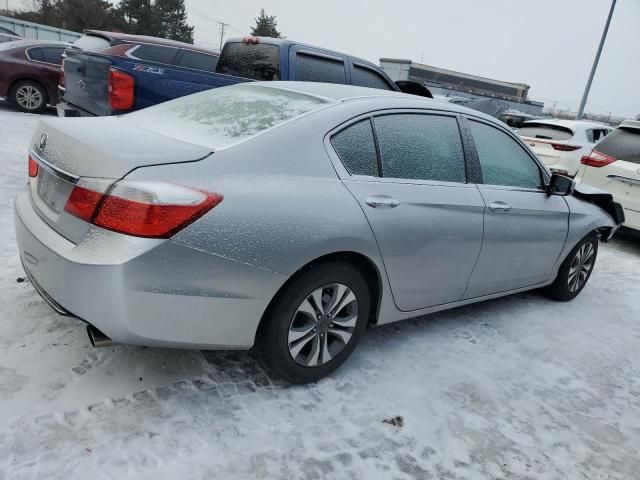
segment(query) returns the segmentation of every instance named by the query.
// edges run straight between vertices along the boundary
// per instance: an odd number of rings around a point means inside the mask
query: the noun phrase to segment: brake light
[[[224,200],[222,195],[196,190],[178,185],[160,182],[147,182],[123,181],[116,183],[112,189],[105,193],[99,188],[92,188],[80,180],[73,190],[65,206],[65,211],[97,226],[129,235],[150,238],[168,238],[192,223]]]
[[[39,168],[38,164],[29,154],[28,161],[28,171],[29,177],[34,178],[32,177],[37,177]]]
[[[112,110],[128,110],[133,107],[135,95],[134,92],[134,78],[130,75],[115,69],[111,68],[109,72],[108,90],[110,106]]]
[[[65,74],[64,72],[65,60],[63,57],[60,70],[59,82],[59,86],[63,88],[65,87]]]
[[[554,150],[561,151],[574,151],[579,149],[583,147],[578,145],[573,145],[556,143],[552,143],[551,145]]]
[[[260,39],[258,37],[252,36],[246,36],[241,40],[246,44],[258,44],[260,43]]]
[[[612,163],[616,161],[616,159],[612,157],[597,151],[598,150],[592,150],[589,155],[586,155],[581,158],[581,164],[598,168],[603,167]]]

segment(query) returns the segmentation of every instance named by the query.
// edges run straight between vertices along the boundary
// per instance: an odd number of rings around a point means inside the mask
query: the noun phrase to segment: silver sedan
[[[604,193],[576,186],[567,178],[549,175],[541,163],[508,127],[480,113],[451,104],[393,92],[331,84],[272,82],[236,85],[192,95],[120,117],[47,119],[40,122],[29,147],[29,187],[16,198],[16,230],[21,260],[33,286],[57,312],[86,320],[91,340],[96,346],[117,342],[141,345],[212,349],[256,349],[270,369],[291,382],[312,382],[336,369],[352,353],[365,328],[540,287],[556,299],[567,301],[579,294],[593,271],[599,239],[608,240],[621,222],[619,207]]]

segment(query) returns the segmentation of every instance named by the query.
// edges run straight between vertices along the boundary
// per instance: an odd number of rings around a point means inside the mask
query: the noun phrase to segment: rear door
[[[463,296],[482,244],[484,202],[475,185],[466,183],[465,156],[456,116],[443,114],[429,114],[419,111],[398,111],[393,113],[362,118],[333,134],[331,142],[348,173],[341,175],[346,186],[358,201],[370,224],[380,249],[391,286],[394,301],[400,310],[409,311],[456,301]]]
[[[544,188],[545,178],[541,168],[525,148],[505,131],[483,121],[468,118],[466,122],[474,142],[481,170],[483,182],[478,188],[487,206],[484,217],[484,241],[477,265],[470,279],[466,298],[472,298],[534,285],[548,280],[564,246],[568,231],[568,207],[563,197],[547,194]]]
[[[616,201],[622,204],[625,210],[626,224],[635,228],[640,228],[640,129],[621,127],[609,134],[599,143],[595,146],[595,150],[616,160],[602,167],[586,166],[582,180],[585,183],[590,184],[611,193]]]

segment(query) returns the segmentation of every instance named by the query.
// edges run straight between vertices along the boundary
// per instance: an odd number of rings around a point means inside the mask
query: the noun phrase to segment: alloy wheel
[[[41,105],[43,101],[43,97],[40,91],[35,87],[31,85],[23,85],[18,88],[16,92],[16,100],[19,105],[25,109],[30,110],[34,110],[38,109]]]
[[[587,242],[580,247],[576,253],[571,263],[568,274],[568,290],[572,293],[581,289],[584,285],[593,266],[595,257],[594,255],[595,249],[591,242]]]
[[[317,288],[306,297],[294,313],[288,332],[288,343],[289,353],[297,364],[307,367],[314,367],[326,364],[342,351],[349,342],[354,332],[358,319],[358,303],[355,295],[348,286],[338,283],[334,283]]]

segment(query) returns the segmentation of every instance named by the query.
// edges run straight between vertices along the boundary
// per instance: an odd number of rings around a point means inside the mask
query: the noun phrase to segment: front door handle
[[[367,197],[365,201],[370,207],[380,209],[391,209],[399,206],[400,202],[396,199],[388,196],[380,195],[375,196]]]
[[[511,209],[511,205],[501,201],[497,201],[490,204],[489,207],[491,211],[504,212],[508,211]]]

